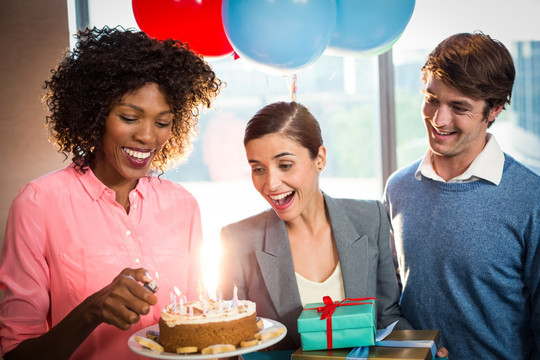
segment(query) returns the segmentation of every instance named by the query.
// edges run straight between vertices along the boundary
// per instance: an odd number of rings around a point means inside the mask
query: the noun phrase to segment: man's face
[[[476,100],[447,85],[441,80],[431,74],[427,78],[424,91],[424,100],[422,108],[422,112],[427,132],[430,149],[435,157],[439,157],[456,160],[465,164],[469,165],[482,150],[486,142],[486,132],[489,123],[493,121],[502,108],[490,111],[488,117],[484,119],[484,108],[487,103],[483,100]]]

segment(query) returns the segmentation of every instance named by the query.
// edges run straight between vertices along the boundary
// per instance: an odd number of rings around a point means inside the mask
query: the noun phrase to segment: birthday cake
[[[258,331],[255,303],[247,300],[226,301],[216,300],[202,300],[189,302],[181,305],[171,304],[162,309],[159,324],[159,342],[167,352],[177,353],[192,352],[200,352],[204,349],[217,344],[227,344],[238,348],[243,341],[253,339]]]

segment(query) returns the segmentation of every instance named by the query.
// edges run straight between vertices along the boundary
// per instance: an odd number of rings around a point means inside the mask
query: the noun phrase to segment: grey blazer
[[[221,286],[226,298],[231,298],[233,285],[237,286],[239,299],[248,299],[256,302],[258,316],[276,320],[285,325],[288,331],[287,337],[271,350],[298,349],[301,345],[297,327],[297,320],[302,310],[301,302],[296,280],[286,227],[271,208],[262,213],[224,227],[221,232],[223,258],[221,266]],[[382,329],[396,320],[400,320],[396,328],[405,329],[413,328],[401,315],[398,303],[400,294],[389,246],[389,219],[384,205],[378,201],[343,199],[334,199],[324,194],[325,204],[328,211],[340,261],[346,298],[377,297],[377,327]]]

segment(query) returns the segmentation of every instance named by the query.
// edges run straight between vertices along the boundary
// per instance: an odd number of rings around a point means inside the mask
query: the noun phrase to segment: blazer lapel
[[[267,218],[263,251],[256,251],[256,256],[263,275],[264,280],[272,301],[277,313],[281,315],[280,321],[289,329],[297,329],[297,317],[299,316],[298,309],[301,308],[301,302],[295,275],[288,237],[284,222],[272,211],[272,215]]]
[[[341,265],[342,276],[344,281],[345,295],[348,298],[353,298],[364,297],[367,291],[368,261],[368,237],[364,234],[359,234],[345,210],[343,206],[340,206],[339,201],[325,195],[325,201],[330,217],[334,239],[335,240]],[[359,223],[363,219],[357,219]]]
[[[297,319],[301,311],[301,302],[295,275],[287,232],[284,223],[274,212],[270,212],[266,222],[265,236],[263,250],[256,252],[256,257],[262,272],[264,281],[272,302],[277,313],[281,315],[279,320],[295,335],[291,336],[299,343],[295,345],[300,346],[297,330]],[[339,255],[346,297],[351,298],[364,297],[367,291],[368,261],[368,240],[367,235],[359,233],[356,229],[340,201],[324,195],[332,226],[333,233]],[[359,223],[364,219],[358,219]]]

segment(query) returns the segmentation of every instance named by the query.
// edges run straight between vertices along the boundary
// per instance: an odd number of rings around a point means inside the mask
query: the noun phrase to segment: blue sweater
[[[441,329],[441,345],[447,347],[451,359],[536,359],[540,357],[540,253],[538,248],[540,240],[540,177],[506,154],[502,179],[498,186],[483,180],[467,183],[447,183],[434,181],[424,177],[419,182],[414,175],[420,161],[398,171],[389,178],[385,192],[385,201],[390,215],[403,291],[401,301],[402,313],[416,329]]]

